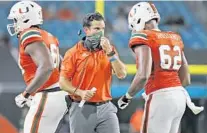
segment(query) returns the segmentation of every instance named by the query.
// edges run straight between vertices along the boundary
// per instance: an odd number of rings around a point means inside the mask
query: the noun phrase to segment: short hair
[[[91,22],[95,20],[98,21],[103,20],[104,22],[104,17],[98,12],[94,12],[96,13],[90,13],[85,16],[83,20],[83,27],[90,27],[91,26]]]

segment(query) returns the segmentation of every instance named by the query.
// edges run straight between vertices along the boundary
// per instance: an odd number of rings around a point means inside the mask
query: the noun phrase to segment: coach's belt
[[[39,92],[48,92],[46,93],[50,92],[54,92],[61,91],[60,87],[57,87],[49,89],[38,91]]]
[[[110,102],[110,100],[106,100],[108,101],[96,102],[86,102],[83,104],[90,105],[99,106]],[[73,102],[80,103],[80,101],[73,100]]]

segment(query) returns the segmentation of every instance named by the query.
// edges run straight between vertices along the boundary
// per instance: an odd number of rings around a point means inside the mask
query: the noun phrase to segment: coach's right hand
[[[97,91],[91,90],[82,90],[81,89],[80,94],[81,99],[87,101],[93,97],[96,92]]]

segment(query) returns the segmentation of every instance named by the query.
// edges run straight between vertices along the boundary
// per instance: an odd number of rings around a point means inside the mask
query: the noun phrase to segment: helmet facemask
[[[12,24],[8,24],[7,27],[7,29],[10,35],[13,36],[19,33],[20,31],[19,30],[20,28],[17,23],[17,19],[15,18],[7,18],[14,21],[13,22]]]

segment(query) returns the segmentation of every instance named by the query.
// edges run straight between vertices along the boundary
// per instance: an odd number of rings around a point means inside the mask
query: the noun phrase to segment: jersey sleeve
[[[40,31],[39,31],[35,29],[30,29],[32,30],[29,30],[23,33],[20,37],[20,44],[23,46],[24,50],[26,46],[34,42],[41,41],[43,41]]]
[[[61,76],[66,78],[70,80],[72,79],[75,72],[75,59],[74,52],[70,49],[71,50],[67,51],[63,59],[61,66],[61,70],[60,74]]]
[[[133,33],[130,39],[129,43],[129,47],[132,48],[135,46],[140,45],[144,45],[142,44],[147,45],[150,43],[148,43],[149,41],[149,39],[146,33],[140,32],[136,32],[138,33]]]

